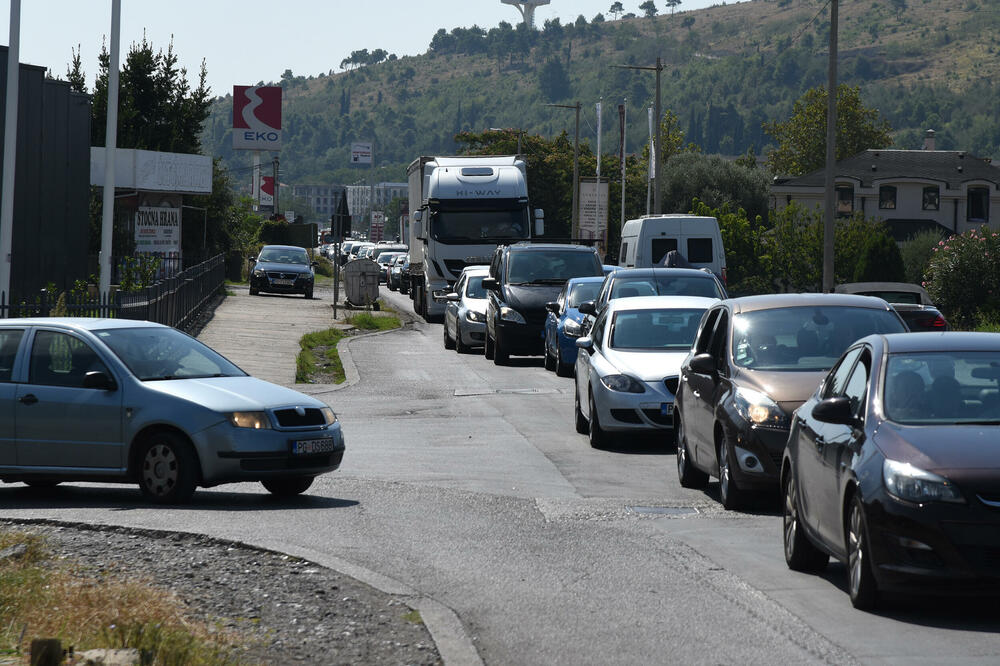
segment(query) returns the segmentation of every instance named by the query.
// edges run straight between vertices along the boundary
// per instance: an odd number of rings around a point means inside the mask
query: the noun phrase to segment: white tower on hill
[[[501,3],[515,6],[520,11],[524,23],[530,28],[534,28],[534,12],[536,7],[549,4],[552,0],[501,0]]]

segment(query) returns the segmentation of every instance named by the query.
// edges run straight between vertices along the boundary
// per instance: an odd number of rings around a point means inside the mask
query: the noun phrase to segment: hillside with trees
[[[405,164],[418,155],[457,151],[456,134],[499,127],[552,139],[573,129],[573,111],[544,105],[582,103],[581,138],[594,147],[596,127],[594,103],[604,98],[604,151],[613,153],[619,143],[616,107],[627,97],[627,152],[641,153],[647,137],[646,108],[652,104],[655,86],[654,72],[618,68],[613,65],[651,66],[662,57],[662,106],[674,114],[686,140],[710,155],[763,155],[778,144],[764,127],[791,118],[795,102],[809,89],[826,84],[828,8],[824,0],[756,0],[685,12],[682,4],[654,3],[644,11],[634,2],[609,4],[608,16],[580,17],[570,24],[551,19],[534,31],[502,21],[498,26],[442,29],[432,36],[425,55],[398,57],[377,46],[342,55],[340,73],[296,74],[287,69],[275,84],[283,86],[285,146],[280,155],[284,181],[302,183],[353,182],[359,179],[403,180]],[[840,82],[859,89],[862,102],[887,120],[895,148],[920,148],[925,128],[936,129],[938,149],[962,149],[981,156],[1000,158],[1000,0],[880,0],[842,4],[840,11]],[[235,171],[247,167],[249,156],[231,151],[231,100],[228,95],[215,99],[201,135],[206,152],[220,156]],[[375,173],[349,166],[351,141],[375,141]]]

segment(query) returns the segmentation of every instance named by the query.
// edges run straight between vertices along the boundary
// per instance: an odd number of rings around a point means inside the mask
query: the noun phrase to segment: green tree
[[[67,66],[67,80],[74,91],[83,93],[87,93],[87,88],[85,74],[82,68],[81,46],[79,44],[75,50],[71,49],[72,57],[70,65]]]
[[[778,147],[768,153],[767,164],[772,173],[796,176],[822,168],[825,162],[826,146],[826,120],[827,92],[825,87],[820,86],[811,89],[795,102],[792,115],[786,122],[763,123],[764,130],[775,139]],[[844,159],[867,149],[885,148],[892,145],[891,129],[887,121],[880,117],[878,110],[865,107],[862,101],[859,88],[842,84],[838,87],[837,104],[836,160]]]
[[[765,234],[767,230],[759,215],[751,219],[743,208],[733,210],[729,203],[717,208],[712,208],[696,198],[692,203],[691,211],[694,215],[715,217],[718,221],[726,256],[727,276],[727,289],[732,296],[768,292],[772,290],[764,278],[770,273],[768,250]]]
[[[691,152],[686,152],[674,156],[664,165],[662,201],[664,212],[687,212],[692,205],[693,200],[697,199],[712,208],[720,208],[727,205],[733,210],[744,209],[751,220],[757,218],[766,219],[768,212],[768,192],[769,182],[766,174],[760,169],[749,169],[718,156],[708,156]]]
[[[653,0],[646,0],[637,7],[644,12],[645,17],[650,18],[654,17],[658,14],[658,10]]]
[[[903,280],[905,274],[903,261],[899,247],[888,233],[870,234],[866,240],[856,264],[853,278],[855,282],[877,281],[892,282],[899,282]]]
[[[624,8],[622,2],[617,1],[612,3],[608,11],[608,13],[612,15],[615,20],[622,14],[624,13]]]
[[[539,85],[542,92],[548,101],[553,102],[566,98],[570,92],[570,80],[565,67],[559,58],[551,58],[542,66],[539,72]]]
[[[672,16],[675,8],[681,4],[682,4],[682,0],[665,0],[666,5],[670,10]]]
[[[900,248],[904,266],[905,275],[904,279],[908,282],[918,284],[923,281],[925,272],[936,247],[943,238],[942,234],[934,230],[927,230],[914,235],[906,240]]]

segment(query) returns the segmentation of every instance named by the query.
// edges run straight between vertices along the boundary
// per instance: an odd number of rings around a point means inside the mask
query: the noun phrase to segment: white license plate
[[[285,286],[290,286],[294,285],[295,281],[294,279],[276,279],[271,280],[272,284],[276,285]]]
[[[660,414],[663,416],[671,415],[673,411],[673,403],[661,403],[660,408]]]
[[[334,450],[334,442],[332,438],[326,438],[322,439],[302,440],[292,441],[292,453],[295,455],[306,455],[331,452]]]

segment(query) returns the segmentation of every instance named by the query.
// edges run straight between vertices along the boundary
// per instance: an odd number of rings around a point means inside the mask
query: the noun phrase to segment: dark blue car
[[[559,376],[572,376],[577,354],[576,340],[581,334],[581,324],[585,316],[577,310],[580,303],[596,299],[604,280],[603,276],[593,276],[569,279],[555,301],[547,305],[548,312],[545,324],[545,367],[549,370],[555,370]]]

